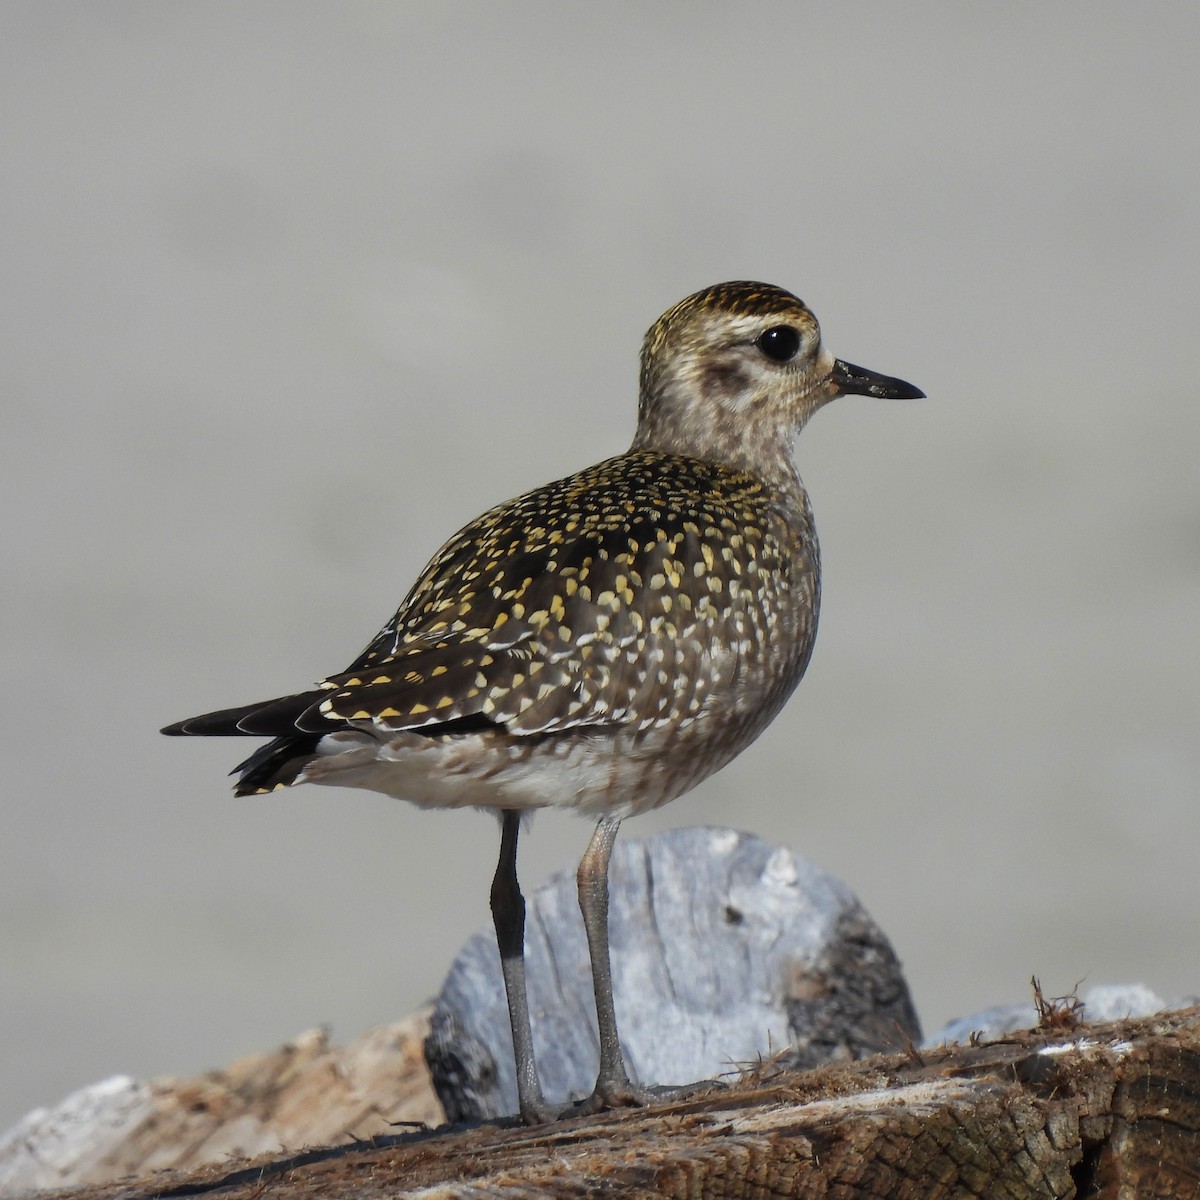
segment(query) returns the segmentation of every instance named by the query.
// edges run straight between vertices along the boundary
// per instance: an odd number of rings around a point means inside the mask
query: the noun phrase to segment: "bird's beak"
[[[841,395],[853,394],[894,399],[910,399],[925,398],[925,393],[903,380],[873,372],[841,360],[836,360],[830,377]]]

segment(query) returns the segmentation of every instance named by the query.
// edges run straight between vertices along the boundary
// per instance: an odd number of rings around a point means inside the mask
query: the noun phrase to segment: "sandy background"
[[[1137,979],[1170,996],[1200,989],[1196,854],[1200,839],[1200,320],[1200,8],[1191,3],[664,5],[26,2],[0,7],[0,489],[3,495],[3,826],[0,849],[0,1125],[108,1073],[195,1072],[328,1021],[342,1040],[430,998],[461,940],[485,922],[497,832],[480,813],[430,814],[366,794],[316,789],[234,803],[224,777],[244,745],[159,738],[165,721],[291,690],[346,664],[384,620],[442,538],[489,504],[625,447],[632,432],[639,336],[669,303],[723,278],[757,277],[793,288],[814,307],[835,354],[918,383],[930,398],[900,405],[850,398],[820,414],[797,448],[826,551],[824,624],[807,681],[755,749],[691,796],[626,828],[630,836],[674,824],[728,823],[796,847],[851,883],[896,943],[927,1028],[978,1006],[1024,997],[1035,970],[1048,988]],[[528,884],[576,859],[588,828],[553,813],[536,821],[521,864]]]

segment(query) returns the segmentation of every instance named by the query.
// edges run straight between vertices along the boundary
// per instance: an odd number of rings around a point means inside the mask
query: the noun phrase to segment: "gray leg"
[[[588,1108],[642,1102],[642,1091],[633,1086],[626,1072],[620,1046],[613,999],[608,930],[608,871],[611,852],[620,824],[620,818],[605,817],[600,819],[579,865],[577,873],[578,896],[589,947],[599,1035],[599,1072],[592,1098],[584,1103]]]
[[[596,1005],[600,1052],[599,1074],[592,1095],[575,1108],[575,1112],[588,1113],[621,1105],[641,1105],[688,1098],[696,1092],[720,1085],[712,1081],[680,1086],[637,1086],[629,1079],[622,1056],[614,1007],[609,948],[608,914],[609,906],[608,872],[611,853],[620,823],[620,818],[606,817],[600,820],[578,867],[577,878],[579,901],[588,941]]]
[[[540,1087],[533,1050],[527,995],[524,956],[525,903],[519,885],[516,869],[516,859],[520,814],[514,810],[502,810],[501,815],[501,846],[499,860],[492,884],[490,898],[508,1004],[516,1067],[516,1077],[521,1117],[531,1125],[554,1119],[555,1113],[547,1107]]]

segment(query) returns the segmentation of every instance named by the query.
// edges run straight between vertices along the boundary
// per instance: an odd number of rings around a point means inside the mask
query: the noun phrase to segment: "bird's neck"
[[[793,430],[766,425],[740,426],[731,414],[724,414],[725,418],[702,423],[641,421],[630,452],[644,451],[701,460],[760,479],[785,507],[791,503],[806,505],[805,492],[792,457]]]

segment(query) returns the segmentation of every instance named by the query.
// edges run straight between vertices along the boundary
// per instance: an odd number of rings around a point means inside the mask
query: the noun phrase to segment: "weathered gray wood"
[[[627,1063],[634,1079],[647,1084],[675,1084],[736,1074],[739,1067],[787,1050],[787,1063],[798,1066],[857,1057],[920,1039],[919,1026],[897,958],[883,933],[844,884],[791,851],[729,829],[686,828],[618,842],[612,859],[610,921],[615,998]],[[586,1097],[595,1079],[598,1058],[589,963],[573,872],[566,870],[529,896],[526,939],[533,1035],[543,1087],[552,1103]],[[455,961],[436,1004],[425,1054],[439,1095],[451,1120],[491,1119],[517,1110],[512,1044],[495,939],[489,931],[471,939]]]
[[[515,1197],[686,1196],[696,1200],[772,1196],[806,1199],[1065,1200],[1189,1200],[1200,1193],[1200,1009],[1136,1021],[1021,1033],[991,1045],[950,1047],[789,1073],[770,1066],[727,1089],[657,1108],[608,1113],[533,1130],[507,1124],[394,1137],[287,1158],[232,1165],[66,1194],[74,1200],[147,1200],[151,1197],[213,1194],[223,1200],[406,1200],[511,1200]]]

